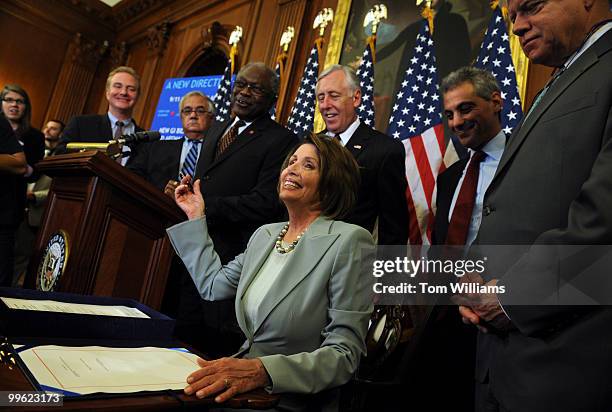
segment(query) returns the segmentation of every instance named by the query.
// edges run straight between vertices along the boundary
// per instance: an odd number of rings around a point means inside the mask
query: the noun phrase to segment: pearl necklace
[[[289,222],[283,228],[277,237],[275,244],[276,250],[281,254],[285,254],[290,252],[294,250],[297,244],[306,231],[306,229],[299,234],[294,241],[289,244],[286,248],[282,245],[282,241],[287,232],[289,227]]]

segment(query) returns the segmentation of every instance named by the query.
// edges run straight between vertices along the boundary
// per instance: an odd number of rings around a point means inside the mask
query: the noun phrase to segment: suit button
[[[202,177],[202,180],[207,181],[210,179],[210,176],[207,175],[207,176]]]
[[[483,215],[486,216],[490,215],[491,214],[493,210],[490,205],[484,205],[483,208]]]

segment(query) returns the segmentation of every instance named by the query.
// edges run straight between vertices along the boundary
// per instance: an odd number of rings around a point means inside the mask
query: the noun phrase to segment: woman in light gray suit
[[[237,356],[210,361],[199,360],[201,368],[187,378],[186,393],[202,397],[218,394],[214,400],[222,402],[239,393],[262,387],[272,393],[283,393],[280,406],[290,410],[337,409],[338,391],[333,389],[347,382],[355,371],[364,352],[368,320],[372,309],[372,277],[366,261],[373,253],[373,240],[369,232],[360,227],[334,220],[344,215],[354,204],[359,184],[359,171],[353,156],[337,142],[330,139],[313,136],[308,138],[285,160],[279,182],[279,196],[288,209],[289,222],[262,226],[252,236],[244,253],[222,267],[207,231],[204,200],[201,195],[199,179],[191,189],[189,177],[184,178],[175,193],[176,201],[190,219],[167,230],[174,248],[187,267],[202,297],[208,300],[235,298],[235,308],[239,325],[247,338]]]

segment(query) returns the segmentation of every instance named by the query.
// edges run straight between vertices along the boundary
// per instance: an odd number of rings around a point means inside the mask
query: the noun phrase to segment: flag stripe
[[[426,20],[423,19],[414,50],[414,54],[406,71],[401,89],[398,91],[387,132],[392,137],[402,140],[406,153],[406,171],[409,191],[407,198],[409,202],[410,236],[410,244],[430,244],[433,221],[433,203],[435,199],[435,181],[440,170],[444,168],[443,157],[445,149],[440,100],[438,86],[434,47]]]

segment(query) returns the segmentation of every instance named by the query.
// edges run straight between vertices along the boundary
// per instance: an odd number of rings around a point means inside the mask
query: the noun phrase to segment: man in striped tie
[[[138,174],[170,196],[174,196],[174,190],[181,174],[194,176],[203,141],[207,131],[214,118],[214,106],[208,97],[199,91],[192,91],[183,96],[179,104],[179,108],[183,129],[184,139],[160,141],[142,144],[137,153],[127,164],[127,168]]]

